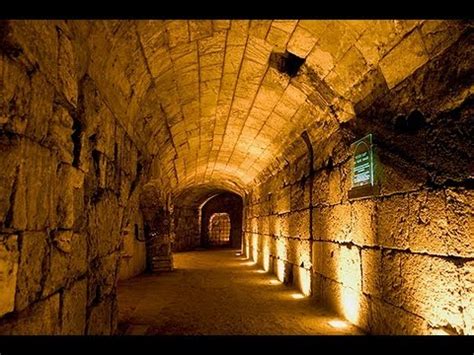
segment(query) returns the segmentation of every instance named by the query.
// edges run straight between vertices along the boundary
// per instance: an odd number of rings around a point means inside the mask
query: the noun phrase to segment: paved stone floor
[[[198,251],[178,253],[174,255],[176,270],[170,273],[158,275],[143,275],[121,282],[118,289],[119,309],[119,334],[134,335],[271,335],[304,335],[361,334],[360,330],[352,326],[342,329],[335,329],[327,323],[335,318],[331,313],[319,307],[310,298],[294,299],[293,295],[299,292],[276,281],[275,276],[263,272],[242,257],[236,256],[236,250],[226,250]]]

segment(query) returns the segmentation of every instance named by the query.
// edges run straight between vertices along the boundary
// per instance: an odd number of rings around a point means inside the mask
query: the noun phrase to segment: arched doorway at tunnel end
[[[201,223],[200,246],[205,248],[216,247],[222,247],[226,246],[234,248],[240,248],[242,239],[242,223],[243,201],[241,196],[231,192],[223,192],[213,197],[204,203],[201,207]],[[228,218],[228,222],[226,224],[226,218]]]

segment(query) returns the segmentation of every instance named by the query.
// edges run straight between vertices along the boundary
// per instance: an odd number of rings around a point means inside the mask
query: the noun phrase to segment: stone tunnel
[[[474,334],[474,221],[473,217],[474,47],[473,21],[463,20],[0,20],[0,335],[228,334],[380,334],[385,335]]]

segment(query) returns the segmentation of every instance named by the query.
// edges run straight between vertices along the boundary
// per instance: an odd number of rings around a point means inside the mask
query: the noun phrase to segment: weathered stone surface
[[[422,25],[420,29],[422,34],[424,43],[426,47],[428,53],[432,56],[437,55],[449,46],[453,42],[459,37],[461,29],[461,25],[456,21],[430,20],[426,20]]]
[[[422,318],[404,310],[377,299],[373,299],[370,310],[371,314],[371,322],[369,328],[372,333],[378,335],[382,334],[387,335],[422,335],[429,334],[427,322]]]
[[[364,249],[361,251],[362,265],[362,282],[363,292],[376,297],[380,298],[382,294],[382,290],[381,275],[382,274],[381,251],[377,249]]]
[[[116,199],[113,195],[108,194],[109,198],[102,198],[96,205],[92,206],[89,212],[89,223],[87,237],[89,251],[88,256],[89,260],[90,260],[98,256],[102,256],[107,254],[114,250],[118,249],[120,245],[120,225],[117,223],[111,223],[110,218],[115,214],[114,218],[120,221],[120,215],[117,215],[118,209],[118,204]]]
[[[377,204],[377,240],[380,245],[387,247],[398,249],[406,249],[409,244],[409,230],[410,222],[415,220],[415,215],[411,213],[408,197],[402,195],[400,196],[394,196],[384,199]]]
[[[352,204],[351,219],[351,239],[356,245],[370,246],[374,246],[378,244],[377,235],[377,218],[376,211],[377,205],[375,201],[368,199],[366,200],[356,201]]]
[[[61,288],[68,283],[71,276],[70,263],[71,257],[70,253],[66,253],[59,249],[53,246],[50,251],[48,270],[46,275],[46,279],[44,282],[43,295],[47,296],[57,292]]]
[[[58,218],[58,226],[61,228],[68,228],[81,229],[84,212],[84,192],[83,188],[84,180],[84,173],[78,169],[66,164],[61,164],[59,168],[58,178],[62,183],[59,188],[58,204],[57,208]]]
[[[386,81],[389,88],[393,88],[395,86],[421,66],[426,63],[429,58],[425,51],[425,47],[421,36],[419,30],[414,30],[410,35],[403,39],[401,43],[393,49],[381,60],[379,64]]]
[[[390,249],[382,252],[381,281],[381,291],[383,300],[395,306],[400,307],[402,306],[404,298],[403,290],[402,263],[405,256],[403,253],[397,252]]]
[[[91,307],[89,311],[89,316],[87,322],[87,335],[110,335],[112,332],[111,328],[112,316],[112,303],[110,299],[108,299],[103,301],[98,304]]]
[[[13,133],[22,134],[25,132],[28,121],[28,110],[30,102],[30,96],[31,88],[28,77],[17,63],[13,63],[3,56],[0,60],[0,64],[2,68],[2,73],[0,79],[0,129]]]
[[[427,320],[431,327],[446,327],[450,329],[454,329],[457,333],[462,333],[464,328],[463,311],[460,291],[462,288],[459,277],[459,267],[457,262],[453,260],[425,255],[414,255],[408,254],[402,259],[401,268],[401,276],[403,280],[402,286],[403,308],[422,317]]]
[[[11,227],[13,222],[13,218],[15,214],[14,199],[18,189],[19,169],[22,151],[20,142],[16,140],[10,140],[3,136],[4,137],[0,137],[0,147],[2,158],[0,161],[0,226],[5,227]]]
[[[109,296],[115,292],[116,283],[118,280],[118,271],[120,256],[118,253],[113,253],[107,256],[95,259],[89,264],[89,268],[88,297],[88,302],[90,303],[97,299],[101,300],[105,297]]]
[[[347,203],[342,205],[336,205],[329,207],[315,208],[313,214],[313,236],[317,239],[331,241],[349,241],[353,239],[351,231],[351,206]]]
[[[14,310],[15,300],[15,294],[17,283],[18,261],[19,254],[16,235],[0,235],[0,288],[2,291],[0,295],[0,316],[1,316]]]
[[[474,264],[471,260],[471,262],[466,262],[463,266],[460,277],[463,284],[462,301],[462,310],[465,327],[463,334],[467,334],[470,335],[474,334],[474,314],[472,310],[474,306]]]
[[[18,271],[18,275],[17,288],[15,300],[15,309],[21,311],[40,298],[43,285],[44,279],[48,271],[47,264],[49,255],[48,235],[44,232],[24,232],[21,236],[21,254]]]
[[[68,111],[63,107],[56,104],[53,108],[53,114],[49,125],[48,136],[46,140],[46,144],[52,147],[57,154],[60,161],[71,164],[73,160],[73,142],[71,136],[73,132],[73,120]]]
[[[80,335],[84,334],[86,325],[86,316],[87,294],[87,278],[72,284],[70,288],[63,291],[61,295],[62,299],[61,302],[62,306],[61,319],[61,334],[66,335]]]
[[[11,323],[5,330],[4,335],[55,335],[59,334],[60,328],[59,310],[60,304],[60,296],[58,292],[44,300],[39,301],[21,313],[15,323]]]

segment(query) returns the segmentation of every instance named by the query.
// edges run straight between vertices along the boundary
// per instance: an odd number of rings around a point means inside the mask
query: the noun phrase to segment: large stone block
[[[80,218],[84,213],[83,208],[84,210],[84,192],[83,188],[84,180],[84,173],[78,169],[67,164],[61,164],[59,167],[58,178],[59,182],[59,191],[57,211],[58,215],[58,226],[61,228],[70,228],[79,227],[80,223]]]
[[[15,300],[15,293],[17,282],[18,260],[19,254],[18,250],[17,237],[16,235],[0,235],[0,291],[1,289],[0,298],[0,317],[14,310]]]
[[[440,53],[447,48],[451,44],[457,40],[461,32],[462,28],[457,21],[437,20],[425,20],[421,27],[421,34],[428,53],[432,57]]]
[[[66,98],[71,104],[77,106],[78,88],[77,70],[73,44],[71,40],[63,31],[58,30],[58,43],[59,48],[58,63],[58,76],[59,84]]]
[[[376,201],[369,199],[356,201],[352,202],[351,221],[351,240],[358,245],[364,245],[373,246],[377,245],[377,226],[376,205]]]
[[[295,264],[296,266],[305,268],[306,269],[311,269],[311,244],[309,240],[288,239],[286,247],[287,249],[286,260],[291,263]]]
[[[347,245],[341,245],[340,248],[339,260],[336,260],[338,267],[338,271],[339,275],[337,280],[343,284],[345,288],[350,288],[358,293],[362,293],[362,284],[361,255],[359,247],[349,244]]]
[[[344,186],[341,182],[341,172],[339,168],[335,168],[329,172],[328,187],[328,201],[327,201],[330,205],[339,204],[342,200],[345,192],[343,189]]]
[[[45,76],[39,73],[37,73],[31,77],[31,98],[28,116],[28,121],[25,134],[30,137],[31,137],[37,141],[41,141],[46,138],[49,126],[48,123],[53,115],[54,87],[46,80]]]
[[[308,30],[298,25],[295,29],[291,37],[287,47],[290,52],[302,58],[306,58],[317,41],[317,38]]]
[[[89,316],[87,320],[87,335],[110,335],[112,331],[111,327],[112,325],[112,299],[106,299],[98,304],[91,307],[89,311]]]
[[[381,60],[379,64],[388,86],[391,89],[411,74],[417,69],[427,62],[429,58],[425,50],[425,46],[419,31],[415,29],[411,34],[406,37]]]
[[[323,170],[316,175],[313,181],[313,185],[312,202],[313,206],[329,204],[329,173],[327,170]]]
[[[83,335],[85,331],[86,321],[87,290],[87,278],[74,283],[69,288],[64,290],[61,295],[62,299],[61,319],[62,325],[61,330],[61,334],[66,335]]]
[[[73,160],[73,154],[74,144],[71,136],[73,132],[73,120],[69,112],[63,107],[59,105],[54,105],[52,118],[51,118],[48,130],[48,135],[44,142],[48,146],[57,154],[59,160],[66,163],[72,164]]]
[[[43,295],[46,296],[50,295],[56,292],[63,287],[67,285],[70,277],[70,260],[71,258],[70,253],[66,253],[56,247],[52,247],[50,250],[49,265],[47,274],[44,282]],[[72,239],[72,231],[69,231],[68,234],[70,233]]]
[[[88,212],[88,224],[87,241],[89,250],[88,254],[89,260],[96,258],[98,256],[108,255],[112,250],[118,250],[121,241],[120,234],[120,223],[116,223],[121,220],[121,216],[123,212],[123,209],[119,207],[116,196],[110,193],[105,193],[98,202],[92,205]],[[110,216],[114,216],[113,220]]]
[[[330,241],[346,242],[352,240],[351,227],[351,204],[343,204],[341,205],[336,205],[328,207],[316,208],[313,213],[313,238]]]
[[[37,21],[22,20],[16,21],[14,26],[12,26],[12,34],[13,38],[21,47],[24,55],[30,63],[38,63],[40,70],[48,79],[51,83],[57,84],[58,68],[58,36],[57,29],[58,21],[53,20],[49,21]]]
[[[28,109],[31,98],[31,87],[29,79],[25,71],[16,63],[14,63],[2,56],[0,63],[2,67],[2,72],[0,78],[0,128],[6,131],[21,134],[25,132],[28,121]]]
[[[308,208],[309,204],[309,191],[306,190],[304,186],[301,185],[301,183],[298,183],[290,186],[290,206],[291,210],[298,210],[306,208]]]
[[[9,139],[5,136],[0,136],[0,152],[1,156],[0,163],[0,227],[10,227],[13,222],[15,208],[14,201],[15,195],[19,186],[19,167],[21,163],[22,151],[23,146],[19,140],[13,139]]]
[[[373,335],[425,335],[429,334],[428,325],[424,319],[402,309],[372,297],[370,306],[371,320],[368,329]]]
[[[469,261],[465,262],[461,271],[461,280],[463,289],[461,294],[462,300],[463,315],[465,327],[463,334],[474,335],[474,261]]]
[[[404,294],[402,272],[402,262],[405,256],[403,253],[391,250],[384,250],[382,254],[381,275],[380,273],[381,292],[383,300],[397,307],[402,307],[404,299]]]
[[[377,243],[384,247],[400,249],[406,249],[409,245],[409,236],[410,226],[412,226],[417,216],[410,212],[410,201],[408,197],[404,195],[395,195],[381,200],[377,205],[376,211],[377,215]]]
[[[462,333],[464,326],[463,316],[462,297],[463,288],[460,279],[460,270],[459,261],[425,255],[421,255],[407,254],[402,260],[401,267],[403,308],[413,313],[418,315],[427,321],[431,327],[446,327],[454,330],[458,333]]]
[[[118,274],[120,254],[117,252],[107,256],[95,259],[89,266],[88,300],[88,305],[98,299],[100,300],[114,293],[115,287],[118,280]]]
[[[376,151],[378,159],[375,160],[376,168],[376,174],[377,180],[380,185],[380,195],[389,195],[394,193],[409,192],[419,190],[424,185],[428,178],[428,174],[426,170],[421,167],[409,163],[401,159],[395,155],[380,149]]]
[[[310,213],[309,209],[295,212],[289,212],[288,229],[288,237],[303,239],[310,239]]]
[[[16,310],[20,311],[26,308],[26,307],[40,298],[42,289],[42,282],[48,270],[46,266],[49,252],[48,236],[46,232],[24,232],[21,237],[21,254],[18,273],[17,290],[16,295],[15,306]]]
[[[45,181],[55,181],[56,177],[57,162],[55,158],[48,149],[32,143],[24,141],[24,146],[23,155],[24,159],[19,172],[17,187],[14,199],[14,206],[12,227],[17,229],[40,230],[47,228],[55,228],[57,219],[56,215],[57,193],[57,185],[53,183],[44,184]]]
[[[446,198],[446,215],[449,227],[447,231],[448,251],[449,255],[454,255],[468,257],[474,257],[474,227],[474,193],[472,190],[462,189],[458,190],[450,189],[445,190]]]
[[[431,191],[425,190],[421,192],[410,194],[409,199],[409,207],[410,213],[416,217],[409,226],[409,242],[410,250],[416,252],[441,255],[447,255],[449,242],[448,232],[450,227],[448,223],[445,195],[444,191]]]
[[[71,252],[69,265],[69,269],[71,277],[75,277],[80,276],[86,273],[88,265],[87,252],[87,244],[86,235],[78,233],[73,233],[71,241]]]
[[[316,241],[312,243],[313,253],[312,255],[313,259],[312,263],[313,267],[313,271],[320,274],[329,279],[335,280],[339,280],[339,271],[340,249],[338,243],[326,242],[322,242]]]
[[[284,188],[277,191],[275,195],[276,201],[274,212],[279,213],[286,213],[290,211],[291,209],[291,186],[290,188],[289,186]]]
[[[361,253],[362,261],[362,286],[363,292],[369,295],[381,298],[382,294],[382,285],[381,281],[382,267],[381,250],[377,249],[362,249]]]
[[[60,296],[58,292],[50,297],[34,304],[29,308],[24,310],[15,321],[11,322],[5,335],[55,335],[59,334],[60,328],[59,310],[60,304]]]

